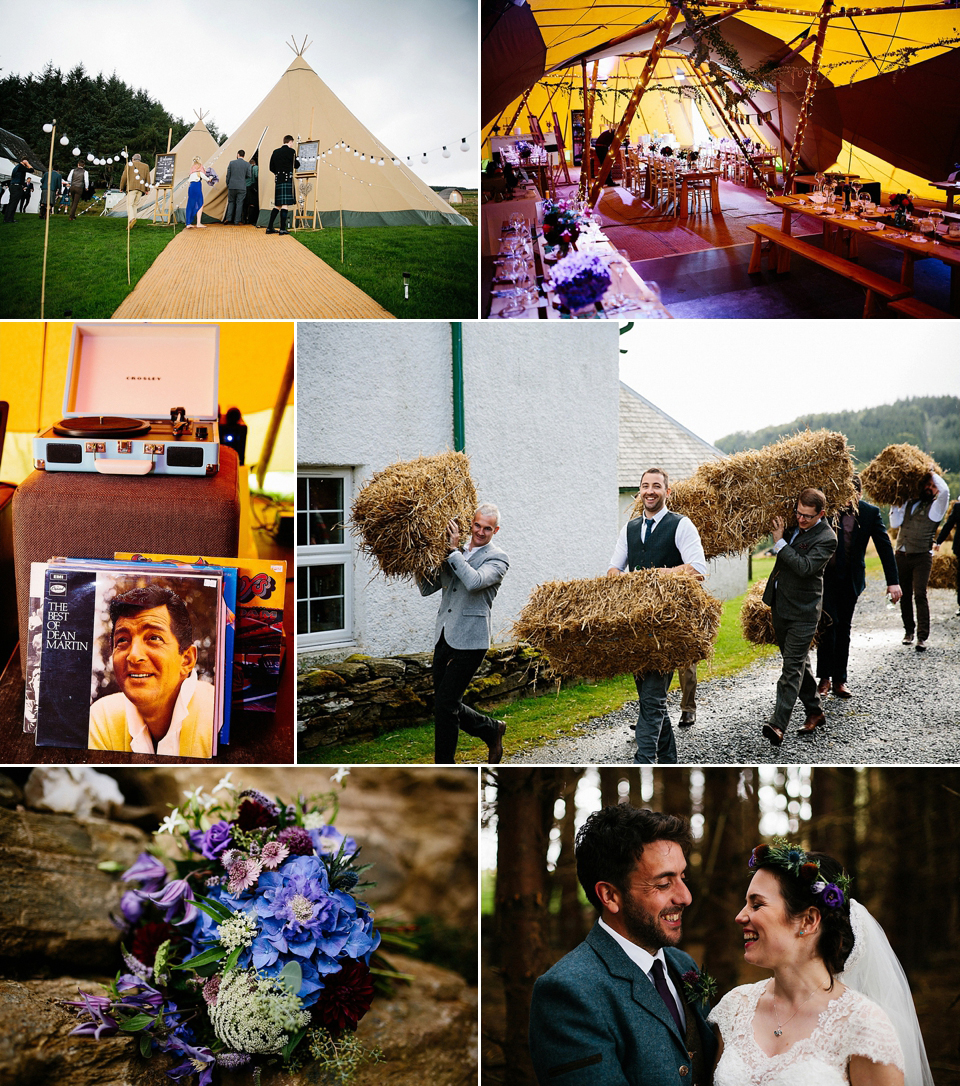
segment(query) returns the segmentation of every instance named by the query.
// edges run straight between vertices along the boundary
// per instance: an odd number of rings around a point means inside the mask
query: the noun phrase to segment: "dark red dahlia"
[[[135,931],[132,939],[131,952],[136,959],[142,963],[152,967],[155,961],[157,951],[162,943],[177,934],[175,929],[171,924],[164,922],[148,922]]]
[[[355,1030],[359,1021],[369,1009],[374,995],[374,986],[369,968],[360,961],[346,959],[339,973],[323,977],[324,987],[312,1009],[312,1026],[324,1026],[334,1037],[346,1030]]]
[[[811,884],[816,881],[819,875],[819,866],[814,862],[808,861],[801,866],[799,873],[802,880]]]
[[[309,833],[300,826],[290,826],[280,831],[276,839],[288,848],[290,855],[311,856],[315,854],[315,848]]]
[[[256,799],[248,797],[241,802],[236,823],[241,830],[248,831],[258,828],[271,828],[277,825],[277,817],[275,811],[264,805]]]

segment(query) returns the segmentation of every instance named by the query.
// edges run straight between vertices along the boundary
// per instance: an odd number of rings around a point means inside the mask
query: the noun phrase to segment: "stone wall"
[[[433,688],[430,652],[381,658],[356,653],[339,662],[322,662],[322,658],[312,657],[313,666],[298,676],[298,744],[303,750],[357,738],[370,738],[395,728],[417,724],[432,718]],[[508,702],[557,689],[555,676],[540,653],[523,644],[497,645],[491,647],[462,700],[486,712]]]
[[[73,1020],[50,1000],[76,998],[78,987],[97,995],[121,965],[119,933],[108,918],[118,907],[123,883],[97,866],[106,859],[130,864],[151,839],[141,830],[119,821],[30,811],[23,807],[21,771],[12,771],[13,781],[0,774],[0,859],[4,872],[4,891],[0,898],[0,1086],[159,1086],[172,1082],[166,1073],[175,1063],[167,1054],[141,1059],[135,1041],[123,1036],[101,1040],[69,1036]],[[476,926],[476,772],[471,770],[408,770],[352,771],[337,826],[363,839],[365,859],[387,859],[391,844],[399,857],[378,886],[394,917],[434,912],[444,906],[443,889],[448,884],[458,905],[446,915],[453,921]],[[361,1069],[354,1086],[424,1086],[469,1086],[477,1080],[477,990],[451,971],[390,954],[391,964],[413,978],[388,997],[377,999],[357,1031],[367,1046],[381,1048],[385,1061]],[[156,804],[158,818],[168,802],[180,802],[184,787],[213,787],[223,772],[218,768],[182,766],[163,770],[146,768],[115,771],[128,804]],[[329,789],[329,771],[243,770],[243,783],[274,792]],[[311,1075],[268,1072],[263,1075],[264,1086],[305,1086]],[[217,1086],[249,1086],[250,1077],[218,1072]],[[118,809],[117,817],[144,819],[144,806]],[[378,857],[366,854],[367,841],[376,842]]]

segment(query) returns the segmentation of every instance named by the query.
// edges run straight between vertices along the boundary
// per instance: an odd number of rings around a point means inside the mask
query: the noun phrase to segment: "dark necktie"
[[[648,540],[651,529],[654,521],[650,518],[644,517],[642,543],[645,545]]]
[[[684,1031],[679,1011],[674,998],[667,984],[663,964],[658,957],[654,962],[651,972],[655,987],[671,1014],[682,1036]]]

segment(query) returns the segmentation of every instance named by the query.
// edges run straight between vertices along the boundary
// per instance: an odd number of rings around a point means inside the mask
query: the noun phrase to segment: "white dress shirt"
[[[689,518],[682,516],[676,530],[675,542],[684,564],[690,564],[701,576],[706,576],[707,565],[698,530]],[[624,572],[628,565],[627,524],[619,534],[608,568],[616,568]],[[651,537],[655,534],[657,526],[669,510],[664,506],[652,519],[654,523],[652,528],[648,529]]]
[[[667,985],[673,996],[684,1027],[686,1029],[686,1020],[682,1001],[674,984],[665,958],[663,948],[659,948],[655,955],[651,955],[647,950],[632,942],[613,929],[601,918],[598,922],[601,928],[609,934],[646,976],[656,991],[651,973],[654,961],[659,959],[663,966]]]
[[[932,479],[937,489],[938,493],[928,512],[929,519],[938,524],[945,514],[949,503],[949,489],[945,481],[936,473],[931,473]],[[889,523],[891,528],[898,528],[902,525],[905,514],[906,506],[895,506],[890,509]],[[911,504],[914,511],[921,502],[919,500]],[[902,545],[899,549],[903,549]]]

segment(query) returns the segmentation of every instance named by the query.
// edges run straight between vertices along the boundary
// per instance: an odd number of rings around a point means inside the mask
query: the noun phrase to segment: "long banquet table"
[[[552,289],[550,277],[551,264],[547,258],[546,247],[542,234],[538,233],[535,255],[528,260],[529,279],[543,285],[536,304],[525,304],[521,312],[510,314],[504,313],[516,288],[508,282],[498,281],[496,269],[493,278],[493,288],[488,315],[489,319],[562,319],[568,315],[561,311],[561,301]],[[627,263],[622,274],[622,291],[628,300],[623,306],[615,306],[613,299],[618,287],[615,275],[597,310],[597,317],[615,319],[625,318],[634,319],[653,318],[672,319],[670,314],[631,265]],[[606,260],[616,257],[616,249],[601,233],[595,223],[577,239],[578,251],[595,254]],[[504,237],[510,234],[507,216],[503,229]],[[532,226],[538,221],[536,216],[527,219],[527,225]],[[494,269],[504,257],[494,257]],[[502,297],[494,296],[501,292],[510,292]]]
[[[897,251],[902,257],[900,280],[904,286],[913,287],[915,260],[933,257],[945,263],[950,268],[950,310],[960,315],[960,244],[944,241],[935,242],[920,234],[907,232],[881,223],[875,218],[859,218],[855,215],[841,212],[826,215],[818,206],[799,197],[776,196],[767,198],[769,202],[783,210],[781,229],[786,233],[791,233],[792,217],[796,213],[820,222],[822,228],[824,249],[841,256],[845,244],[855,244],[862,238]]]

